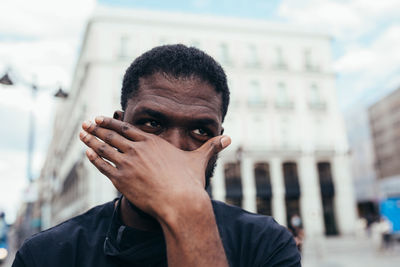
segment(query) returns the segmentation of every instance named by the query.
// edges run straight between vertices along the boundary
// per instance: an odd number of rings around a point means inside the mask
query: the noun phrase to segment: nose
[[[189,139],[190,139],[183,129],[176,128],[172,128],[163,132],[160,136],[162,138],[171,144],[180,149],[186,151],[190,151],[195,149],[196,148],[192,148],[191,144]]]

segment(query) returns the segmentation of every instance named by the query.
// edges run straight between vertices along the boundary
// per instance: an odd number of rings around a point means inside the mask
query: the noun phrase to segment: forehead
[[[134,111],[144,107],[149,107],[157,109],[161,109],[163,113],[184,113],[188,116],[194,116],[202,114],[215,117],[218,122],[222,122],[222,94],[216,91],[213,86],[197,77],[176,78],[163,74],[157,73],[147,77],[139,79],[139,88],[137,92],[128,102],[126,110]]]

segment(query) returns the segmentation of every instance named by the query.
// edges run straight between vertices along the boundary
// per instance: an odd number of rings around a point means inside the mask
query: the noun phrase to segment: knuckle
[[[91,132],[95,135],[96,135],[99,128],[97,125],[93,125],[91,126],[92,128]]]
[[[130,164],[130,161],[128,159],[124,158],[122,159],[121,160],[121,165],[126,166]]]
[[[129,123],[123,122],[121,125],[121,131],[124,132],[128,132],[126,131],[130,130],[131,127]]]
[[[111,119],[107,117],[105,117],[101,123],[101,125],[108,126],[110,126],[111,122]]]
[[[89,145],[91,142],[92,137],[91,136],[90,134],[87,134],[83,139],[84,142]]]
[[[104,141],[107,143],[111,143],[114,138],[114,134],[113,133],[110,133],[106,134]]]
[[[128,149],[129,153],[136,153],[137,152],[135,146],[131,144],[127,146],[127,151]]]
[[[88,156],[89,160],[96,165],[97,164],[97,160],[98,158],[97,154],[92,154]]]
[[[95,124],[91,123],[90,124],[87,130],[90,132],[94,132],[93,131],[96,126]]]
[[[99,147],[98,148],[98,152],[103,155],[105,154],[107,147],[105,144],[103,144]]]
[[[103,170],[108,170],[109,166],[107,165],[109,164],[104,161],[101,161],[100,166]]]

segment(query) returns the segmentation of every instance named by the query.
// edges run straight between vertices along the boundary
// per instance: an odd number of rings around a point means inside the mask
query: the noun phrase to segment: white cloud
[[[38,37],[74,36],[88,16],[92,10],[95,4],[95,0],[71,0],[67,1],[59,0],[37,0],[33,1],[27,0],[3,0],[0,5],[0,9],[3,10],[2,15],[2,22],[0,25],[0,32],[4,34],[23,35]]]
[[[336,61],[335,68],[339,71],[350,73],[368,70],[370,70],[374,73],[380,74],[387,72],[387,69],[394,69],[399,66],[400,58],[400,50],[397,48],[400,47],[400,24],[389,27],[385,30],[368,46],[360,45],[349,48],[343,56]]]
[[[400,80],[397,79],[400,66],[400,50],[397,48],[400,47],[400,25],[395,25],[386,29],[371,42],[368,46],[358,45],[347,50],[344,55],[337,60],[335,64],[335,70],[338,72],[348,76],[355,76],[350,88],[354,92],[366,92],[372,88],[380,87],[380,89],[393,89],[399,86],[399,84],[394,84]],[[392,76],[395,72],[397,75]]]
[[[23,0],[7,0],[0,2],[0,9],[7,12],[2,12],[2,16],[0,26],[0,58],[0,70],[11,66],[18,73],[20,78],[32,82],[34,75],[38,80],[38,84],[53,85],[60,83],[64,86],[69,86],[73,65],[77,56],[77,49],[87,20],[95,4],[96,0],[71,0],[67,1],[55,0],[39,0],[35,1]]]
[[[278,10],[278,15],[286,19],[290,22],[317,29],[322,30],[339,38],[346,38],[350,41],[355,39],[377,27],[377,21],[383,20],[387,21],[397,19],[400,8],[400,1],[394,0],[377,1],[375,0],[303,0],[283,0]]]
[[[305,0],[301,1],[289,0],[283,0],[278,12],[280,16],[290,23],[325,32],[333,36],[337,45],[341,50],[334,63],[334,69],[339,75],[339,93],[340,101],[348,105],[366,95],[372,95],[372,91],[379,88],[386,92],[397,87],[398,75],[393,75],[399,71],[400,63],[400,53],[398,47],[400,47],[400,23],[398,15],[400,11],[400,1],[394,0],[377,1],[373,0]]]

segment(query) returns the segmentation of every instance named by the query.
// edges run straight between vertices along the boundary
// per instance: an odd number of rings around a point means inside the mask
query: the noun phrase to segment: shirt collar
[[[108,256],[115,257],[127,262],[132,263],[149,266],[154,265],[159,265],[160,263],[167,262],[165,240],[162,232],[148,232],[126,226],[123,224],[120,218],[120,210],[122,195],[118,201],[113,213],[111,222],[104,243],[104,253]]]

